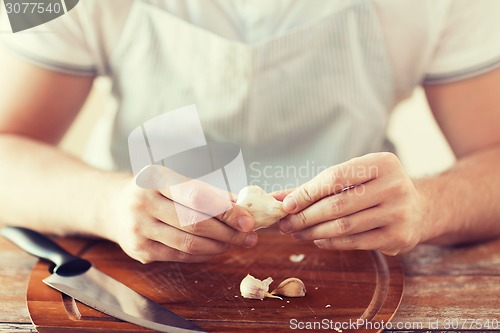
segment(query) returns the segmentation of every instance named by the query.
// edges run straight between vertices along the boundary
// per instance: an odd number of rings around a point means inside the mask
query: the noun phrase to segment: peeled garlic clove
[[[258,299],[262,300],[268,294],[269,286],[274,280],[270,277],[264,280],[257,279],[248,273],[247,276],[241,281],[240,286],[240,291],[241,295],[245,298],[254,299]]]
[[[267,193],[261,188],[257,186],[249,186],[244,188],[239,192],[236,204],[246,209],[251,214],[255,221],[254,231],[262,228],[266,228],[270,226],[280,219],[289,214],[282,209],[283,204]]]
[[[274,295],[279,295],[289,297],[303,297],[306,293],[306,289],[304,283],[300,279],[296,278],[287,278],[279,284],[277,288],[270,293]]]

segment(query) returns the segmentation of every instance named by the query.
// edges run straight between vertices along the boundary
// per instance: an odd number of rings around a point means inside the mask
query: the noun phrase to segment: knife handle
[[[0,230],[1,235],[25,251],[37,257],[51,262],[56,265],[53,271],[55,273],[62,276],[68,276],[80,274],[88,270],[91,266],[90,262],[82,258],[72,255],[49,238],[35,231],[26,228],[6,226]]]

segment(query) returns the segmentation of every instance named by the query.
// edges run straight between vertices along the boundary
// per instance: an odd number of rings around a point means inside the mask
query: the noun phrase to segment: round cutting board
[[[56,240],[66,249],[91,261],[95,267],[145,296],[211,332],[266,332],[330,330],[340,332],[350,332],[355,326],[359,331],[372,332],[380,331],[396,312],[402,297],[404,282],[402,266],[397,258],[385,256],[376,251],[330,251],[318,249],[311,243],[301,243],[274,230],[259,231],[259,244],[253,249],[234,248],[208,262],[199,264],[165,263],[155,263],[144,265],[127,257],[117,245],[106,241],[67,239]],[[143,332],[148,330],[116,319],[90,308],[45,285],[41,280],[49,275],[49,264],[39,261],[32,271],[27,293],[27,299],[30,315],[39,332],[117,332]],[[272,277],[271,290],[287,277],[299,277],[305,284],[307,292],[306,297],[296,298],[253,300],[243,298],[239,291],[239,283],[248,273],[260,279]],[[303,254],[305,258],[299,262],[291,261],[289,256]]]

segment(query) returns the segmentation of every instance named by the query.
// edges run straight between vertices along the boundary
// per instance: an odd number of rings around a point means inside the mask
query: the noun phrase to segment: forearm
[[[458,160],[456,164],[449,170],[437,176],[415,181],[415,185],[421,194],[425,203],[424,222],[426,230],[423,241],[441,244],[452,244],[463,243],[492,238],[500,236],[500,207],[498,203],[500,196],[500,146],[495,146],[467,156]]]
[[[97,236],[103,236],[106,231],[104,227],[107,209],[106,205],[113,192],[114,185],[126,177],[126,175],[107,172],[92,168],[76,158],[66,154],[54,147],[22,137],[9,135],[0,135],[0,154],[2,161],[0,165],[0,200],[1,204],[0,215],[0,224],[23,226],[46,232],[58,234],[79,234]]]

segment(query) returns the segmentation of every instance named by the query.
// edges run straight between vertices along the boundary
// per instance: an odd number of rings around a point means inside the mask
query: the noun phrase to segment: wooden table
[[[402,304],[392,321],[393,329],[405,330],[441,330],[448,329],[473,330],[500,329],[500,240],[464,247],[444,248],[429,246],[420,246],[410,253],[402,256],[406,274],[406,284]],[[29,275],[36,259],[18,249],[4,239],[0,239],[0,332],[35,332],[34,326],[31,324],[26,306],[25,297]]]

